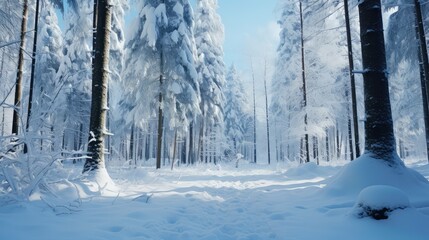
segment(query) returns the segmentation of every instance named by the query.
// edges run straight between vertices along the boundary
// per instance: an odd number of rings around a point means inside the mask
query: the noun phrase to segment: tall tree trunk
[[[357,106],[356,87],[354,71],[353,50],[351,36],[351,31],[349,13],[348,0],[344,0],[344,4],[345,20],[346,25],[347,45],[348,49],[349,71],[350,81],[351,99],[352,109],[353,127],[354,131],[355,147],[356,157],[360,157],[360,153],[359,130],[359,126],[357,114]]]
[[[354,149],[353,142],[352,123],[352,115],[350,111],[349,100],[350,100],[349,95],[349,91],[346,87],[346,91],[347,107],[347,118],[348,116],[347,127],[348,131],[349,155],[351,161],[354,160],[354,156],[353,147]]]
[[[188,164],[194,164],[194,143],[193,128],[193,122],[191,122],[189,128],[189,142],[188,159]]]
[[[27,29],[28,7],[28,0],[24,0],[23,9],[23,16],[21,25],[20,46],[18,61],[17,75],[16,77],[15,90],[14,107],[12,123],[12,134],[18,135],[19,127],[19,122],[21,105],[22,95],[22,80],[23,76],[24,58],[25,40],[25,36]]]
[[[425,126],[426,140],[426,148],[428,160],[429,162],[429,110],[428,106],[429,94],[429,63],[425,31],[423,23],[423,18],[421,8],[420,0],[414,0],[415,5],[416,25],[416,29],[417,35],[419,42],[419,58],[421,78],[421,84],[423,101],[424,113]]]
[[[29,129],[32,112],[33,99],[34,89],[35,69],[36,63],[37,45],[38,33],[39,11],[39,5],[40,0],[36,0],[36,4],[34,30],[33,48],[32,53],[32,58],[31,69],[30,78],[29,95],[29,99],[27,113],[26,130],[28,131]],[[27,144],[24,144],[24,153],[27,153],[28,149],[27,148]]]
[[[393,128],[393,123],[390,104],[388,83],[383,30],[383,26],[380,0],[364,0],[359,2],[359,13],[361,37],[362,59],[364,72],[363,73],[365,98],[365,110],[366,114],[365,131],[365,152],[374,158],[386,161],[391,165],[396,165],[396,146]]]
[[[269,118],[269,113],[268,102],[267,85],[267,80],[266,82],[267,74],[267,66],[265,61],[264,76],[264,80],[265,98],[266,115],[267,133],[267,145],[268,151],[267,149],[268,155],[268,164],[272,163],[271,162],[270,154],[270,135]]]
[[[2,128],[1,133],[2,133],[1,136],[4,136],[5,134],[4,128],[5,124],[5,111],[3,107],[2,110],[3,108],[2,115],[2,126],[1,130]]]
[[[160,52],[160,75],[159,79],[160,85],[159,92],[159,96],[158,105],[159,103],[158,110],[158,127],[157,144],[156,165],[156,169],[160,169],[161,167],[161,160],[162,148],[163,128],[163,110],[162,106],[163,102],[163,71],[164,61],[163,50],[161,47]]]
[[[173,151],[171,165],[171,169],[172,171],[174,166],[176,154],[177,144],[177,128],[175,131],[174,140],[173,147]]]
[[[300,0],[299,4],[300,14],[301,39],[301,49],[302,77],[303,85],[302,89],[303,93],[303,110],[305,111],[304,120],[304,129],[305,133],[304,140],[305,161],[306,163],[310,162],[309,143],[309,137],[307,131],[308,119],[307,110],[306,112],[307,104],[307,96],[306,87],[305,66],[305,61],[304,40],[303,19],[302,0]]]
[[[254,158],[254,163],[257,163],[257,157],[256,140],[256,104],[255,83],[255,79],[253,67],[253,64],[251,64],[252,71],[253,87],[253,149],[254,153],[253,160]]]
[[[200,127],[199,132],[198,146],[197,153],[197,157],[200,162],[203,162],[203,155],[202,153],[204,149],[203,147],[204,129],[205,118],[205,114],[203,112],[203,115],[201,119]]]
[[[109,58],[110,39],[111,19],[111,7],[108,3],[108,0],[98,0],[97,9],[97,28],[93,70],[92,77],[92,91],[91,106],[90,129],[88,148],[89,158],[87,158],[84,167],[83,172],[91,171],[105,167],[104,154],[104,142],[107,129],[106,128],[106,116],[108,108],[107,95],[108,90]]]
[[[131,166],[132,162],[133,158],[134,158],[134,154],[135,142],[134,135],[135,127],[134,122],[131,127],[130,139],[129,154],[129,161],[130,159],[129,163]]]
[[[327,127],[325,130],[326,135],[325,138],[326,157],[326,161],[329,162],[330,160],[330,149],[329,134],[329,130]]]
[[[186,164],[186,149],[187,141],[185,136],[183,139],[181,151],[181,162],[182,164]]]

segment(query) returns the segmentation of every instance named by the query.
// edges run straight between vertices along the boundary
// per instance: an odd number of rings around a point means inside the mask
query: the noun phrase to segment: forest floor
[[[242,162],[237,169],[233,163],[214,166],[199,165],[201,166],[175,168],[172,172],[169,168],[158,170],[146,167],[110,166],[108,171],[116,186],[116,190],[98,188],[99,194],[87,194],[89,190],[65,180],[57,186],[56,197],[39,197],[27,202],[0,202],[0,239],[20,240],[39,239],[44,240],[81,239],[197,239],[201,240],[256,239],[312,239],[402,239],[427,240],[429,235],[429,196],[421,198],[410,197],[412,207],[392,212],[387,220],[378,221],[368,217],[359,219],[352,213],[357,198],[356,194],[334,194],[324,189],[330,177],[341,171],[342,166],[318,166],[314,164],[299,165],[295,164],[259,165]],[[413,161],[406,164],[429,179],[429,165],[422,161]],[[69,168],[77,173],[82,167],[70,165]]]

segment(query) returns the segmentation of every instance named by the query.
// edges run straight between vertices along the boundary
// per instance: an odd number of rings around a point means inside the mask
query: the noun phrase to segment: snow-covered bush
[[[361,191],[358,197],[358,199],[353,208],[352,213],[356,216],[360,218],[369,217],[379,220],[388,219],[390,213],[396,210],[401,209],[410,208],[410,202],[407,196],[404,192],[397,188],[391,186],[383,185],[375,185],[366,188]]]

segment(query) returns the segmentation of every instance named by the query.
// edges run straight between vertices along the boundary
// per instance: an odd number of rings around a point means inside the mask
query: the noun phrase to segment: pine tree
[[[225,130],[225,134],[228,140],[230,147],[231,152],[235,155],[237,153],[238,153],[245,138],[246,134],[254,132],[249,126],[249,122],[253,122],[252,118],[248,112],[249,104],[247,97],[245,94],[244,87],[241,79],[234,66],[231,66],[227,72],[226,81],[226,85],[224,93],[225,95],[225,107],[224,114]]]
[[[198,153],[200,153],[202,146],[206,145],[207,138],[203,134],[209,129],[220,125],[223,121],[222,110],[223,112],[224,97],[222,92],[225,84],[225,65],[223,61],[223,51],[222,46],[224,38],[224,28],[222,24],[220,16],[216,12],[218,5],[216,0],[199,0],[197,4],[195,30],[195,38],[198,56],[196,64],[200,85],[201,103],[200,107],[202,114],[200,121],[199,137],[198,144]],[[202,161],[203,155],[200,156]]]
[[[187,0],[174,0],[170,1],[154,0],[141,1],[139,8],[140,12],[138,25],[130,41],[127,45],[129,53],[126,62],[126,68],[124,74],[126,80],[132,80],[136,82],[128,82],[128,98],[124,100],[123,104],[128,106],[132,116],[148,121],[148,115],[158,115],[158,145],[157,168],[160,168],[162,142],[164,130],[164,122],[170,128],[186,129],[199,113],[199,105],[200,101],[199,86],[195,65],[195,44],[193,36],[193,14],[191,6]],[[141,94],[143,89],[146,94]],[[141,55],[146,56],[141,59]]]
[[[424,114],[422,100],[422,93],[426,92],[421,90],[423,81],[415,81],[420,77],[425,77],[420,75],[419,66],[419,45],[416,39],[416,31],[415,27],[416,23],[414,8],[408,5],[404,5],[398,4],[397,11],[390,15],[389,24],[386,31],[393,34],[387,34],[386,45],[389,76],[389,82],[392,105],[392,111],[395,129],[395,135],[398,140],[398,146],[401,141],[399,152],[407,153],[401,157],[407,157],[408,154],[420,154],[420,150],[427,147],[425,139],[424,122]],[[393,1],[391,7],[398,3]],[[426,5],[424,9],[428,10],[429,6]],[[429,21],[427,21],[426,27],[429,25]],[[420,144],[408,144],[416,142]]]
[[[67,111],[64,111],[64,148],[71,150],[83,150],[84,143],[88,137],[88,132],[84,129],[89,129],[90,104],[91,90],[91,65],[93,28],[92,19],[93,6],[91,1],[79,0],[69,2],[70,6],[66,11],[65,16],[64,47],[63,51],[65,55],[58,71],[57,77],[63,86],[60,95],[64,100]]]

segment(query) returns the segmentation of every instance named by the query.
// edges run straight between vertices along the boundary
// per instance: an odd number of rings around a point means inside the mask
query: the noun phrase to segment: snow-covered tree
[[[223,124],[223,118],[222,114],[224,101],[223,90],[225,82],[225,65],[223,59],[223,52],[224,28],[220,17],[216,12],[218,5],[216,0],[200,0],[197,2],[195,31],[195,38],[198,56],[197,65],[197,70],[200,84],[201,104],[202,118],[200,122],[199,136],[200,136],[198,147],[200,148],[205,145],[204,141],[208,138],[203,136],[207,130],[219,125]]]
[[[349,102],[345,98],[344,94],[349,87],[348,78],[344,73],[344,69],[347,63],[345,54],[346,52],[345,37],[341,37],[345,30],[337,27],[344,22],[344,18],[337,3],[331,3],[319,1],[314,2],[302,1],[302,20],[300,16],[300,6],[295,1],[285,0],[281,2],[282,13],[279,23],[281,30],[276,64],[272,82],[272,97],[271,110],[273,114],[273,124],[278,130],[275,138],[278,139],[281,159],[287,158],[291,160],[298,159],[303,155],[301,140],[306,135],[310,135],[309,144],[313,143],[319,151],[326,143],[325,138],[331,136],[330,132],[335,128],[335,122],[347,123],[345,111]],[[327,56],[335,56],[336,61],[330,60]],[[313,158],[317,158],[319,154],[315,152]],[[305,90],[302,84],[305,78]],[[334,7],[336,11],[330,12]],[[304,93],[306,102],[304,103]]]
[[[271,110],[273,114],[274,121],[277,128],[282,129],[282,132],[277,132],[281,135],[285,135],[285,142],[288,142],[292,139],[296,139],[299,141],[300,136],[292,136],[289,131],[291,124],[291,115],[299,111],[302,99],[302,97],[296,97],[296,95],[301,96],[300,91],[302,83],[301,78],[300,33],[300,22],[298,8],[292,1],[283,1],[281,18],[278,22],[281,28],[280,37],[280,43],[277,50],[278,54],[272,82],[272,91]],[[286,134],[282,133],[287,130]]]
[[[407,157],[407,155],[421,155],[426,147],[425,144],[421,83],[418,79],[420,79],[419,60],[419,46],[416,37],[416,31],[415,27],[416,21],[413,1],[403,1],[399,2],[391,2],[392,6],[397,5],[397,11],[390,15],[389,24],[387,28],[386,50],[390,80],[390,86],[392,106],[392,110],[398,147],[401,157]],[[422,5],[424,13],[429,11],[429,5]],[[429,26],[429,18],[425,21],[425,26]],[[429,27],[425,30],[429,32]],[[408,4],[399,4],[403,2]]]
[[[58,24],[58,19],[56,14],[56,10],[52,4],[48,2],[42,2],[39,23],[38,38],[39,38],[38,42],[39,46],[36,56],[36,62],[37,66],[35,75],[36,79],[35,81],[37,85],[36,90],[38,93],[36,104],[40,107],[51,104],[55,100],[53,95],[57,90],[59,84],[56,78],[58,69],[59,69],[63,56],[62,48],[63,44],[62,32]]]
[[[187,128],[192,121],[199,113],[199,103],[200,103],[198,78],[195,66],[195,44],[193,36],[193,12],[188,0],[147,0],[139,3],[138,9],[140,9],[138,20],[131,38],[127,45],[128,55],[126,62],[127,67],[124,72],[124,77],[127,87],[126,92],[127,98],[123,102],[125,107],[130,110],[130,123],[134,118],[143,121],[147,120],[158,112],[158,151],[161,151],[162,127],[164,122],[171,128]]]
[[[9,106],[13,104],[13,91],[16,78],[16,65],[20,44],[20,24],[22,17],[22,2],[14,0],[2,0],[0,3],[0,57],[0,81],[2,86],[0,90],[0,112],[2,116],[9,116],[13,114],[13,110]],[[2,117],[1,126],[2,134],[10,133],[11,127],[7,118]]]
[[[64,101],[65,103],[64,120],[65,124],[64,137],[64,144],[66,149],[75,150],[83,149],[84,145],[88,137],[87,129],[89,129],[90,96],[91,90],[91,66],[93,26],[92,20],[93,6],[91,1],[79,0],[70,2],[69,9],[66,9],[65,16],[64,45],[63,52],[65,55],[59,69],[57,77],[63,86],[60,95],[65,97]]]
[[[235,67],[231,66],[228,71],[226,77],[226,84],[224,92],[225,97],[224,114],[225,134],[229,142],[230,148],[235,154],[238,151],[242,144],[247,133],[246,130],[254,130],[249,127],[249,119],[253,118],[249,115],[249,104],[244,88],[243,83]]]

